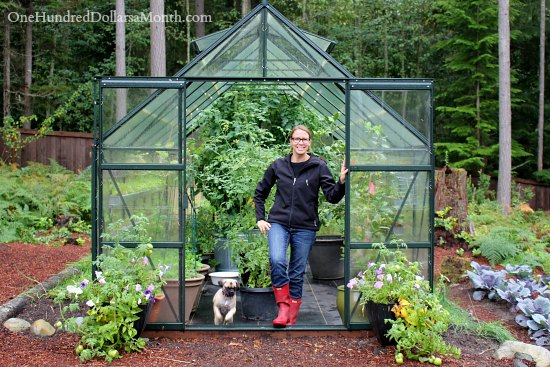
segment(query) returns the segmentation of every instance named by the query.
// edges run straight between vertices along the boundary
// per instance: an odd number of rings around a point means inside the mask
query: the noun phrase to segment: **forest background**
[[[474,175],[481,171],[492,176],[498,175],[499,147],[499,67],[498,33],[499,1],[493,0],[270,0],[271,4],[300,28],[338,42],[331,55],[358,78],[430,78],[435,81],[435,128],[436,166],[447,165],[464,168]],[[194,57],[191,40],[230,27],[260,1],[256,0],[66,0],[21,1],[0,1],[0,8],[4,13],[2,30],[3,48],[3,126],[49,127],[59,131],[91,132],[93,125],[93,76],[118,75],[116,63],[116,22],[15,22],[24,14],[85,14],[89,12],[109,14],[123,2],[127,16],[148,13],[161,2],[163,14],[206,15],[203,21],[165,23],[165,69],[160,72],[172,76]],[[540,51],[545,43],[544,33],[548,15],[545,0],[510,0],[512,108],[512,171],[515,176],[550,184],[550,169],[545,169],[550,159],[548,132],[550,128],[546,123],[539,129],[539,116],[548,116],[550,105],[547,96],[540,110]],[[125,76],[158,75],[157,51],[153,53],[152,28],[148,22],[125,22]],[[544,75],[548,76],[548,63],[543,63]],[[538,142],[539,136],[543,137],[543,145]],[[540,150],[543,159],[537,159]]]

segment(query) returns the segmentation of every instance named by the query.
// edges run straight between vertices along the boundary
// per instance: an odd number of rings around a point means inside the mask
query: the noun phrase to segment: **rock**
[[[513,359],[515,358],[517,353],[526,354],[531,356],[534,362],[536,362],[536,367],[550,367],[550,351],[542,347],[534,345],[521,342],[513,341],[505,341],[499,348],[495,353],[494,358],[499,359],[499,360],[504,358]]]
[[[18,318],[10,318],[3,323],[4,327],[13,332],[23,332],[27,330],[31,327],[31,325],[28,321]]]
[[[34,321],[30,328],[32,333],[38,336],[51,336],[55,333],[55,329],[51,324],[44,320],[42,319],[41,319]]]

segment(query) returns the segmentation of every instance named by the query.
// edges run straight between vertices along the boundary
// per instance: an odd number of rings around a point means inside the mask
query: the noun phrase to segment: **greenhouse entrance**
[[[104,246],[116,243],[131,247],[145,241],[154,244],[151,266],[170,265],[172,269],[165,276],[164,299],[158,303],[159,313],[148,320],[148,330],[272,329],[274,297],[267,292],[271,299],[265,307],[245,292],[251,289],[261,289],[268,278],[267,240],[254,230],[255,219],[252,198],[256,185],[270,162],[288,152],[288,132],[298,122],[309,126],[313,133],[313,153],[325,158],[336,175],[343,158],[350,170],[346,184],[346,196],[340,205],[318,204],[324,234],[334,234],[343,239],[332,252],[321,252],[316,258],[334,260],[338,270],[330,275],[320,275],[314,268],[314,252],[324,250],[324,245],[314,245],[305,278],[303,301],[297,323],[287,329],[369,329],[370,325],[355,294],[345,287],[346,282],[375,258],[372,244],[400,239],[407,243],[409,258],[422,262],[426,277],[433,278],[433,205],[434,173],[432,140],[433,86],[431,80],[409,79],[357,79],[329,56],[333,42],[298,29],[265,1],[232,28],[195,40],[196,58],[173,78],[127,78],[105,77],[96,80],[95,107],[95,138],[93,174],[93,203],[92,254],[95,259]],[[211,300],[220,286],[213,282],[215,271],[222,279],[236,272],[241,284],[233,325],[215,326]],[[255,305],[260,314],[252,314],[244,308]],[[191,291],[194,277],[198,279],[194,295]]]

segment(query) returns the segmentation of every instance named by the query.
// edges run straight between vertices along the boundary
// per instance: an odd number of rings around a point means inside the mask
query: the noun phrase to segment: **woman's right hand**
[[[259,220],[257,223],[257,225],[260,231],[264,236],[271,227],[271,224],[264,220]]]

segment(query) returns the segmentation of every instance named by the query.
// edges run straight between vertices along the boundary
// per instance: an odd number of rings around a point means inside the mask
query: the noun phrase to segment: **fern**
[[[475,243],[480,249],[482,256],[486,257],[492,265],[502,263],[507,259],[511,259],[528,246],[530,242],[536,240],[530,232],[524,229],[518,228],[496,227],[484,236],[480,236],[476,239]]]

